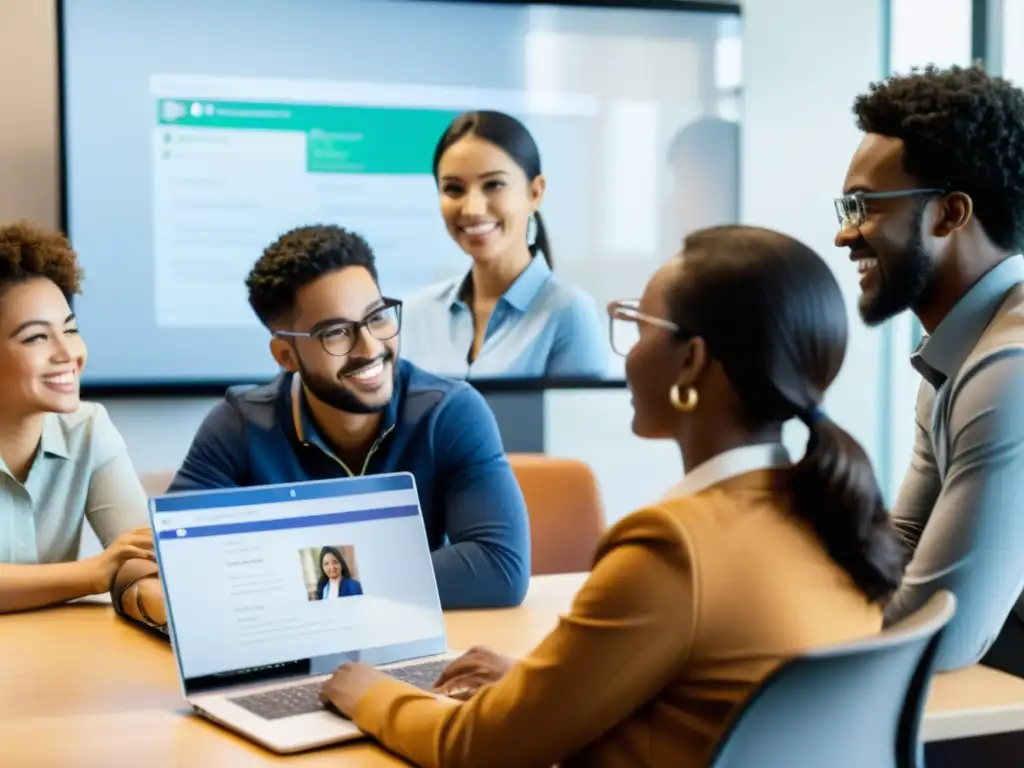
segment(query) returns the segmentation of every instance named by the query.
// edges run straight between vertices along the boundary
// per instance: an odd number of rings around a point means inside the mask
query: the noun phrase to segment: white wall
[[[0,0],[0,147],[0,222],[19,217],[31,218],[45,224],[57,224],[58,171],[56,100],[56,62],[53,3],[18,0]]]
[[[930,63],[940,66],[960,65],[965,66],[971,64],[973,0],[945,0],[942,14],[933,14],[934,0],[891,0],[892,15],[890,29],[889,69],[894,73],[908,73],[912,68]],[[888,457],[890,494],[894,494],[911,457],[914,434],[912,420],[920,378],[908,363],[918,337],[919,324],[909,311],[891,321],[887,329],[889,371],[889,446]]]
[[[1024,0],[1002,0],[1003,8],[1003,18],[995,20],[995,27],[1001,30],[1002,35],[1000,48],[1002,53],[1001,70],[1003,75],[1019,85],[1024,84],[1024,45],[1020,44],[1019,33],[1024,27]]]
[[[846,164],[858,139],[850,111],[853,97],[881,74],[881,4],[872,0],[749,0],[745,3],[743,153],[743,221],[774,227],[799,237],[830,259],[850,301],[853,335],[848,361],[827,405],[833,416],[851,428],[875,459],[886,457],[889,443],[881,424],[885,411],[882,334],[864,329],[853,313],[856,282],[855,272],[831,243],[835,228],[832,199],[841,186]],[[0,124],[0,222],[26,216],[45,224],[57,225],[56,57],[51,3],[40,0],[0,0],[0,102],[5,108]],[[548,396],[548,452],[582,458],[595,467],[611,520],[656,496],[679,478],[679,458],[670,444],[645,442],[629,435],[630,397],[625,391],[551,392]],[[106,402],[141,471],[177,466],[202,418],[214,401],[207,398],[122,398]],[[799,428],[786,437],[795,452],[803,446]]]
[[[832,200],[840,193],[849,160],[861,138],[852,115],[853,99],[884,74],[883,3],[877,0],[749,0],[744,3],[744,98],[742,148],[741,216],[744,222],[773,228],[800,239],[829,261],[846,297],[851,330],[847,356],[842,371],[827,396],[825,410],[859,440],[873,460],[884,484],[888,476],[889,432],[887,417],[889,383],[883,331],[867,329],[857,316],[858,276],[846,253],[833,246],[838,225]]]
[[[846,364],[827,401],[828,411],[860,440],[880,470],[881,479],[890,490],[904,467],[889,460],[892,452],[890,344],[882,331],[865,329],[856,314],[858,280],[855,269],[833,244],[837,224],[832,201],[842,186],[847,164],[860,138],[851,113],[853,98],[883,74],[883,3],[865,0],[855,3],[839,0],[746,0],[744,6],[744,84],[741,194],[743,222],[776,228],[801,239],[829,260],[847,297],[852,332]],[[593,466],[602,485],[609,518],[615,519],[677,480],[681,472],[679,456],[671,445],[641,441],[627,433],[631,412],[628,392],[549,392],[546,430],[549,453],[583,458]],[[792,424],[785,436],[790,451],[799,456],[806,441],[806,431]]]

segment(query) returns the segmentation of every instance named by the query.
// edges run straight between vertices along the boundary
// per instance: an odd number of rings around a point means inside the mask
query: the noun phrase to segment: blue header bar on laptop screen
[[[400,506],[295,516],[277,516],[266,519],[254,519],[245,521],[192,525],[185,527],[175,522],[174,527],[161,530],[156,533],[160,539],[177,539],[241,534],[356,523],[404,517],[413,517],[418,515],[419,510],[417,505]],[[159,521],[157,527],[163,527]]]
[[[200,537],[222,536],[352,524],[420,515],[414,479],[409,474],[399,474],[291,484],[187,493],[153,499],[153,529],[160,540],[185,541]]]
[[[396,491],[415,490],[413,477],[408,474],[389,474],[284,485],[231,489],[157,497],[152,500],[154,513],[189,512],[205,509],[218,509],[322,499]]]

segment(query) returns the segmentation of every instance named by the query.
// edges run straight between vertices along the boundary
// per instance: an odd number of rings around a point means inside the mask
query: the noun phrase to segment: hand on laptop
[[[321,701],[334,707],[340,714],[351,719],[361,698],[375,685],[388,677],[385,673],[371,666],[361,663],[346,663],[337,668],[331,677],[325,682],[320,695]]]
[[[143,559],[155,561],[155,557],[152,530],[147,527],[140,527],[129,531],[116,538],[102,553],[87,560],[93,571],[93,587],[97,594],[108,591],[115,576],[126,562],[133,559]]]
[[[463,700],[470,698],[479,688],[499,680],[513,667],[515,660],[483,647],[474,647],[450,664],[442,673],[435,684],[435,689],[451,698]]]

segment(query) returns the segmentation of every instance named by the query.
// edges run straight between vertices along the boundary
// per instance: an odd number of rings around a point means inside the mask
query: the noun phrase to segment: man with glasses
[[[917,404],[914,453],[892,514],[909,550],[903,584],[886,607],[886,623],[896,622],[922,606],[937,589],[950,589],[958,598],[957,614],[944,636],[937,662],[942,671],[982,661],[1018,674],[1024,673],[1024,624],[1012,610],[1024,585],[1024,260],[1018,255],[1024,242],[1024,92],[978,67],[942,69],[931,67],[876,84],[853,107],[864,137],[849,166],[842,197],[835,202],[840,223],[835,245],[848,249],[860,275],[859,312],[866,323],[874,326],[908,309],[918,317],[927,335],[910,360],[922,377]]]
[[[290,231],[266,249],[247,279],[250,306],[271,333],[270,351],[283,371],[272,383],[254,388],[235,388],[208,414],[171,486],[171,491],[286,483],[368,474],[408,471],[415,477],[443,606],[448,609],[513,606],[524,598],[530,571],[529,533],[524,499],[504,453],[496,422],[483,397],[467,384],[431,375],[398,358],[402,303],[380,295],[374,255],[362,237],[335,226],[309,226]]]

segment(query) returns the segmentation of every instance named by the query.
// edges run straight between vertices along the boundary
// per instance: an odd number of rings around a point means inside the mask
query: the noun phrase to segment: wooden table
[[[287,763],[297,766],[399,766],[405,764],[367,741],[285,758],[277,757],[188,712],[181,699],[174,662],[167,644],[144,634],[115,618],[108,606],[76,605],[26,614],[0,617],[0,766],[27,768],[62,766],[81,768],[120,766],[217,766],[223,768]],[[1024,681],[980,667],[936,678],[925,724],[926,739],[938,740],[1024,729]],[[569,605],[584,576],[575,574],[534,578],[524,606],[510,610],[449,613],[446,617],[450,645],[458,650],[482,643],[513,656],[524,653],[542,639]]]

